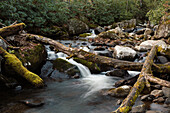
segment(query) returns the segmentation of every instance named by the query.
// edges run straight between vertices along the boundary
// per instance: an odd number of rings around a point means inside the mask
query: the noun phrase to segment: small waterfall
[[[112,88],[115,81],[112,77],[105,76],[105,74],[91,74],[90,70],[85,66],[79,63],[78,63],[72,59],[66,59],[67,55],[61,52],[56,53],[50,50],[49,46],[46,46],[47,51],[48,55],[48,59],[51,60],[55,60],[56,58],[60,58],[65,60],[74,65],[77,66],[80,71],[80,72],[82,76],[81,80],[80,78],[81,83],[80,85],[76,85],[82,87],[87,87],[88,91],[83,96],[83,98],[85,98],[103,89],[110,88]]]

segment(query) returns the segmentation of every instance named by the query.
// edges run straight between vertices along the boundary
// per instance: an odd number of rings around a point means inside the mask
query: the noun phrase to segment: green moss
[[[89,62],[86,60],[85,60],[75,57],[74,60],[88,67],[91,71],[92,72],[100,72],[101,70],[96,63],[90,62]]]
[[[0,50],[3,50],[3,56],[5,60],[5,68],[10,70],[7,71],[11,71],[11,70],[15,72],[19,75],[23,77],[24,78],[33,85],[37,87],[45,86],[44,85],[43,80],[37,75],[33,73],[28,70],[23,66],[21,61],[13,54],[10,54],[4,50],[0,47]]]
[[[98,27],[98,25],[96,24],[88,24],[89,28],[93,29]]]
[[[84,34],[80,34],[79,37],[84,37],[91,36],[93,34],[91,33],[82,33]]]

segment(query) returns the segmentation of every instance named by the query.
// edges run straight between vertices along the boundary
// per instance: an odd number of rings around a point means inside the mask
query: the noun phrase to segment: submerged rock
[[[136,55],[136,51],[131,48],[122,46],[117,46],[119,45],[115,46],[113,55],[114,57],[115,58],[125,60],[134,60],[134,59]]]

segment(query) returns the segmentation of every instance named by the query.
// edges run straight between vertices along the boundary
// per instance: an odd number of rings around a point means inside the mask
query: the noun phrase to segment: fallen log
[[[44,83],[42,79],[37,75],[33,73],[28,70],[23,66],[21,61],[13,54],[8,53],[8,52],[1,47],[0,48],[0,54],[5,60],[5,65],[9,67],[11,69],[15,71],[16,73],[24,78],[29,82],[36,87],[43,87],[44,85]]]
[[[4,37],[12,35],[17,33],[22,30],[23,30],[23,29],[26,25],[24,23],[20,23],[18,24],[12,25],[4,27],[0,29],[0,36]]]
[[[50,44],[48,45],[53,45],[57,50],[62,52],[73,57],[77,57],[91,62],[94,62],[100,65],[109,66],[115,68],[126,70],[140,71],[142,69],[143,63],[135,62],[124,61],[111,58],[103,56],[96,55],[92,53],[87,52],[80,49],[73,48],[64,46],[64,45],[56,41],[49,38],[44,37],[39,35],[29,34],[20,34],[23,36],[28,38],[32,40],[35,40],[41,43]],[[170,65],[166,65],[160,64],[161,65],[157,64],[159,65],[153,65],[152,68],[153,72],[160,73],[165,73],[170,74]]]
[[[124,100],[118,109],[112,112],[113,113],[128,113],[131,109],[135,102],[138,96],[143,90],[146,85],[147,81],[146,78],[147,74],[151,74],[151,67],[153,63],[153,60],[156,54],[157,50],[157,46],[153,46],[153,47],[150,52],[145,61],[143,67],[139,76],[139,77],[134,85],[131,90],[129,94]]]

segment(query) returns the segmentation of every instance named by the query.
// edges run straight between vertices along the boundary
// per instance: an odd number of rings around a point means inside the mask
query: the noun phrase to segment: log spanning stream
[[[116,81],[121,79],[122,78],[115,77],[111,77],[105,76],[105,72],[100,73],[102,74],[91,74],[91,73],[88,68],[81,64],[76,62],[72,59],[66,59],[67,55],[64,54],[60,52],[58,53],[54,53],[56,52],[50,50],[48,45],[46,47],[48,55],[48,60],[41,70],[41,75],[39,75],[43,78],[47,85],[48,86],[42,89],[23,89],[19,87],[14,90],[10,91],[1,91],[0,94],[0,109],[5,108],[11,112],[8,113],[13,113],[12,110],[15,110],[15,113],[21,112],[28,113],[84,113],[108,113],[116,109],[120,106],[115,103],[121,98],[116,98],[102,95],[101,90],[113,87],[113,86]],[[53,72],[52,71],[53,64],[50,61],[54,60],[57,58],[61,58],[65,60],[78,67],[83,78],[66,80],[65,81],[59,82],[47,77],[48,73],[52,73],[52,77],[56,72]],[[17,104],[19,101],[32,100],[38,100],[44,103],[44,105],[40,107],[21,107],[23,106]],[[61,39],[60,43],[61,42],[67,46],[71,43],[73,47],[74,46],[78,45],[77,42],[81,45],[86,45],[90,46],[88,42],[82,41],[62,41]],[[149,103],[147,107],[149,109],[153,110],[160,111],[164,110],[163,105],[161,105],[153,103]],[[141,101],[137,100],[135,104],[136,105],[142,104],[141,103]],[[133,77],[136,73],[129,71],[129,72]],[[57,72],[57,73],[58,75],[65,76],[63,73]],[[84,50],[89,51],[89,49],[85,47],[84,46]]]

